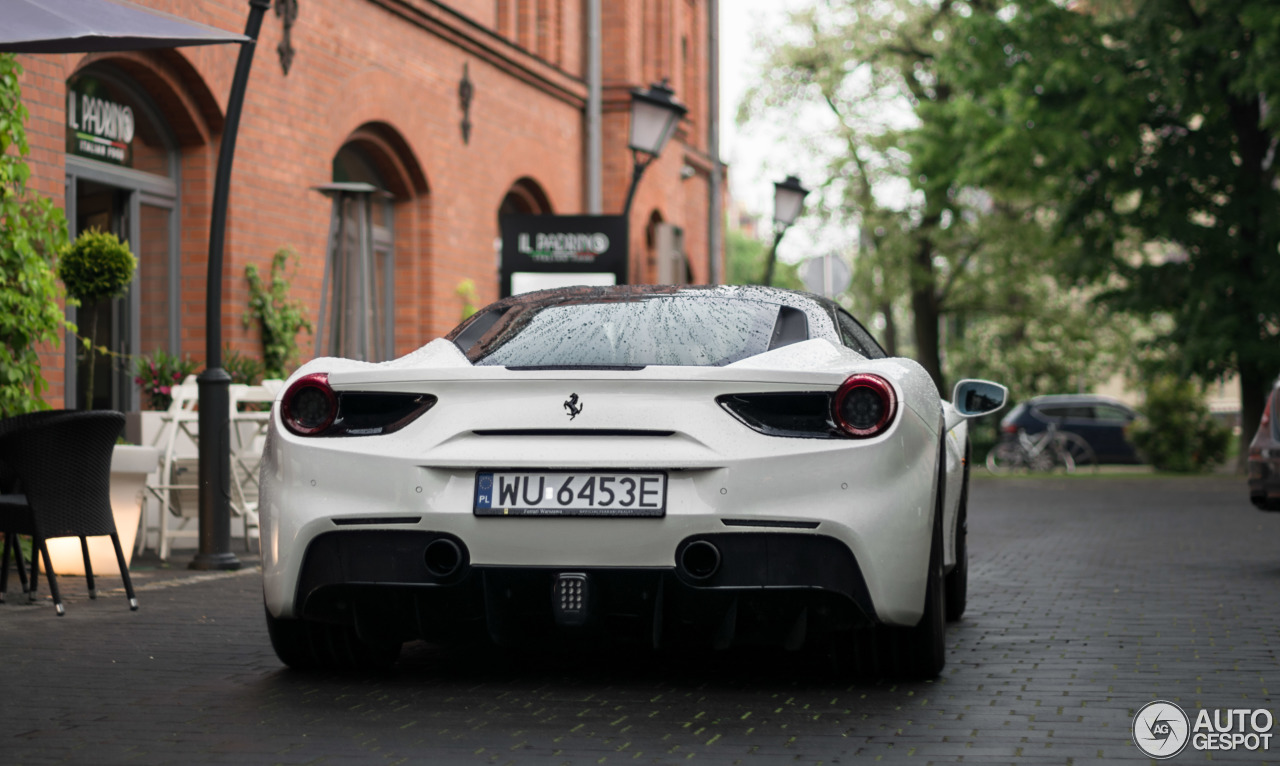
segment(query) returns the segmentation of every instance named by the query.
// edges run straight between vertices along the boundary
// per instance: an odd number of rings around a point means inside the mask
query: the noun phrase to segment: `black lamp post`
[[[242,106],[258,35],[264,14],[270,6],[269,0],[249,0],[250,10],[244,33],[248,40],[242,43],[230,91],[215,178],[209,246],[206,294],[206,368],[197,378],[199,390],[198,446],[199,494],[199,534],[198,551],[189,567],[200,570],[236,570],[242,564],[230,550],[230,445],[229,394],[230,376],[222,367],[222,267],[230,177]]]
[[[639,180],[650,163],[659,155],[681,119],[687,113],[687,107],[674,99],[674,93],[665,79],[661,82],[651,84],[647,90],[636,89],[632,91],[631,116],[629,146],[633,155],[633,175],[624,206],[623,215],[628,216]]]
[[[771,285],[774,274],[778,246],[786,231],[798,217],[803,207],[804,200],[809,191],[801,185],[798,177],[792,175],[780,182],[775,182],[774,210],[774,222],[775,236],[766,261],[766,267],[762,284]]]

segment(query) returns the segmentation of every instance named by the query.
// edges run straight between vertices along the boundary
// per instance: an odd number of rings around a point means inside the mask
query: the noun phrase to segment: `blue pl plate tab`
[[[486,510],[493,507],[493,473],[478,473],[476,483],[475,510]]]

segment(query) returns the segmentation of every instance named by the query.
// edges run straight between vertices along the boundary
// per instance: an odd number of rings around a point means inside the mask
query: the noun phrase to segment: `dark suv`
[[[1003,438],[1013,438],[1020,428],[1032,435],[1046,429],[1051,422],[1060,430],[1077,434],[1087,441],[1095,453],[1099,463],[1140,463],[1141,459],[1127,437],[1127,428],[1138,416],[1136,412],[1121,402],[1104,396],[1084,394],[1037,396],[1016,406],[1000,421]]]
[[[1280,423],[1276,420],[1280,412],[1280,379],[1268,394],[1264,411],[1259,427],[1249,447],[1248,460],[1248,480],[1251,502],[1261,510],[1280,511]]]

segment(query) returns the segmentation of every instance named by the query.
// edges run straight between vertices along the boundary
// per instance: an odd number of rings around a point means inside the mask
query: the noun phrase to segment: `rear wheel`
[[[277,658],[294,670],[372,670],[386,668],[393,664],[400,654],[401,643],[393,640],[366,640],[361,638],[352,626],[331,624],[299,619],[277,618],[264,608],[269,636]]]
[[[945,455],[940,450],[935,495],[935,506],[924,608],[920,621],[914,627],[879,626],[859,632],[853,636],[852,668],[858,675],[885,676],[917,680],[931,679],[937,676],[945,665],[946,598],[943,568],[942,514],[945,492]]]
[[[883,652],[892,658],[890,666],[894,675],[908,679],[925,680],[936,677],[945,666],[945,640],[946,622],[945,589],[943,570],[941,525],[939,521],[935,527],[923,615],[916,626],[909,628],[880,627],[879,639]]]

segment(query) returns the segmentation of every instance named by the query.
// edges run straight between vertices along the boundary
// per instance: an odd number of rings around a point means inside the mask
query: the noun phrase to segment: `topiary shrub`
[[[1230,435],[1228,430],[1213,420],[1199,388],[1192,381],[1163,375],[1149,383],[1143,417],[1132,426],[1131,435],[1134,445],[1157,470],[1178,473],[1195,473],[1207,471],[1225,459]]]
[[[66,253],[59,259],[57,272],[65,287],[69,296],[81,305],[102,300],[113,299],[122,295],[132,280],[137,266],[137,260],[126,245],[113,234],[90,228],[80,234]],[[88,362],[87,401],[91,408],[94,397],[94,363],[97,351],[109,353],[109,348],[94,345],[93,339],[97,337],[97,313],[95,313],[89,336],[81,339],[87,351]]]

